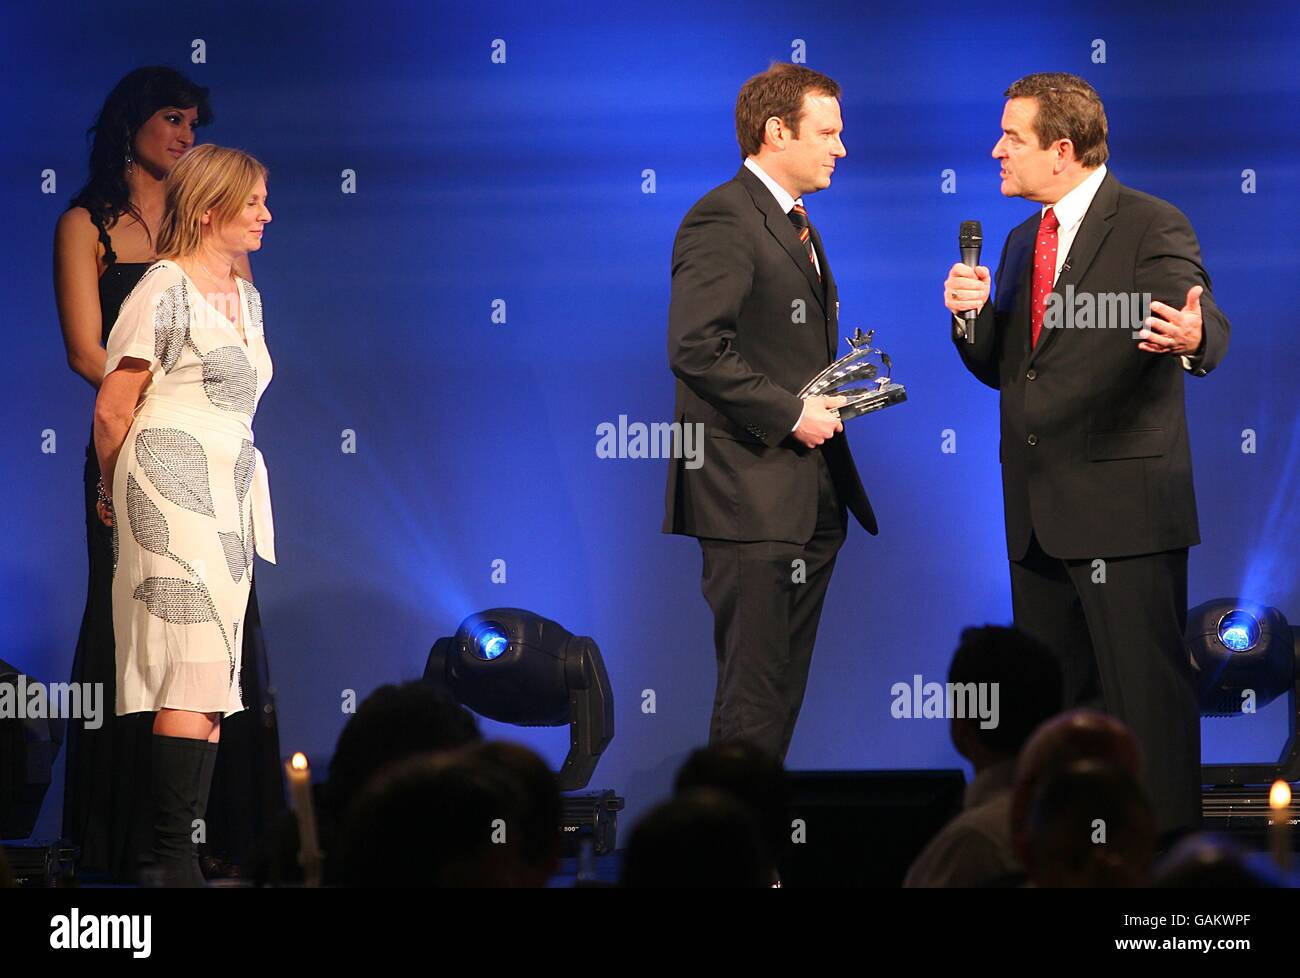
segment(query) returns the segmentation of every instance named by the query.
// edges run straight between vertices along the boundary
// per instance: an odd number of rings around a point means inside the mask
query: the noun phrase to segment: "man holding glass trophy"
[[[887,357],[870,348],[871,336],[854,335],[850,354],[837,362],[838,294],[820,238],[802,198],[830,186],[835,161],[844,157],[838,83],[803,66],[778,63],[745,83],[736,102],[736,125],[743,163],[734,178],[703,196],[684,217],[673,247],[668,351],[676,382],[675,423],[704,426],[703,462],[693,469],[678,457],[670,461],[663,531],[699,538],[703,559],[702,590],[715,618],[714,639],[718,674],[708,742],[749,740],[784,762],[803,699],[820,615],[836,556],[847,532],[847,510],[872,535],[879,530],[843,433],[843,420],[905,399],[902,387],[889,381]],[[875,353],[887,375],[869,360]]]

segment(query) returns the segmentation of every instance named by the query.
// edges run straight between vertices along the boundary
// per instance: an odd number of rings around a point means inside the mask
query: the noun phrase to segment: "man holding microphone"
[[[1195,233],[1184,215],[1167,202],[1124,186],[1106,169],[1108,125],[1098,93],[1081,77],[1055,72],[1030,75],[1010,86],[993,155],[1001,163],[1001,193],[1032,201],[1040,207],[1008,235],[994,276],[984,266],[952,265],[943,287],[955,345],[966,366],[980,381],[1000,392],[1002,476],[1015,624],[1053,648],[1062,661],[1065,706],[1100,705],[1131,727],[1143,748],[1143,779],[1159,829],[1169,838],[1200,823],[1199,713],[1182,635],[1187,614],[1187,549],[1200,541],[1184,405],[1184,375],[1204,376],[1220,362],[1228,346],[1229,322],[1213,301]],[[1101,310],[1128,309],[1130,301],[1141,309],[1141,323],[1097,321]],[[1084,300],[1076,317],[1071,300]]]

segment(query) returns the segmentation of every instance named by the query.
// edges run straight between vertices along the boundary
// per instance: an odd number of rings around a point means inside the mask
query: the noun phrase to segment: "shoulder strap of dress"
[[[111,240],[107,232],[101,217],[96,211],[90,210],[91,219],[98,230],[98,234],[99,240],[103,243],[105,250],[105,260],[107,266],[111,266],[115,261],[116,257],[111,244]]]

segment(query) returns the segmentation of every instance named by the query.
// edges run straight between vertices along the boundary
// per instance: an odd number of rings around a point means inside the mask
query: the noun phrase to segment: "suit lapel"
[[[804,274],[817,301],[826,309],[826,299],[815,269],[809,260],[807,252],[787,214],[782,210],[774,195],[760,179],[742,164],[736,176],[748,190],[757,207],[764,213],[766,227],[786,251]]]
[[[823,306],[826,311],[827,326],[826,330],[828,350],[831,359],[834,360],[838,344],[837,340],[838,322],[838,293],[820,236],[815,226],[810,228],[812,239],[821,271],[822,281],[818,288],[824,283],[824,299]]]
[[[1107,172],[1085,215],[1052,291],[1057,297],[1056,301],[1063,303],[1067,288],[1076,288],[1093,262],[1102,244],[1112,228],[1112,219],[1117,212],[1119,183],[1113,174]],[[1055,338],[1054,334],[1065,332],[1061,329],[1044,329],[1030,356],[1032,362]],[[1066,316],[1072,316],[1074,311],[1062,305]]]
[[[1038,222],[1038,218],[1034,218],[1021,226],[1018,238],[1014,246],[1020,262],[1016,293],[1012,313],[1013,320],[1021,334],[1019,340],[1022,351],[1022,359],[1028,357],[1031,351],[1032,315],[1032,281],[1033,259]]]

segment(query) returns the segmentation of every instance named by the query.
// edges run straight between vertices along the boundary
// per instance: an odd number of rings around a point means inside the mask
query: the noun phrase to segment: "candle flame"
[[[1286,781],[1279,779],[1272,784],[1269,795],[1269,805],[1275,811],[1289,808],[1292,800],[1292,794],[1290,786]]]
[[[292,767],[296,770],[305,770],[309,767],[307,759],[304,753],[300,752],[296,752],[292,757],[291,762]]]

